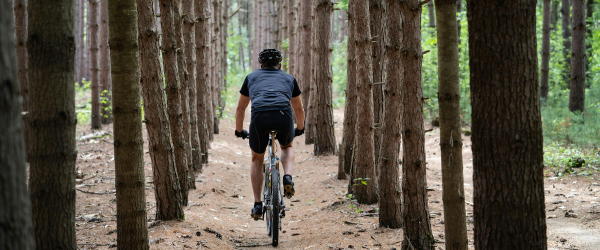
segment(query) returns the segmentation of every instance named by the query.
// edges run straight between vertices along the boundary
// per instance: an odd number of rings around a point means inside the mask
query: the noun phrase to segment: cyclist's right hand
[[[243,129],[242,132],[237,132],[239,131],[235,130],[235,135],[238,137],[242,137],[240,138],[244,139],[248,138],[249,134],[247,130]]]

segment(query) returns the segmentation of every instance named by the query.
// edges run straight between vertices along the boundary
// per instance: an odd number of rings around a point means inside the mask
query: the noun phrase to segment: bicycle
[[[263,208],[263,216],[260,218],[255,218],[255,220],[260,220],[258,219],[266,220],[268,235],[271,236],[271,246],[276,247],[279,242],[279,233],[282,229],[280,219],[285,217],[285,206],[280,186],[281,180],[279,169],[280,163],[275,151],[274,148],[277,131],[270,131],[269,135],[268,150],[269,153],[266,161],[263,166],[263,171],[265,175],[264,188],[263,190],[264,194],[264,200],[265,204]]]

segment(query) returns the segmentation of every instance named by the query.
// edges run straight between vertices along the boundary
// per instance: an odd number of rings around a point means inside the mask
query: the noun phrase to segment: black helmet
[[[258,59],[259,63],[266,67],[273,67],[278,65],[282,60],[282,56],[280,51],[276,49],[266,49],[261,52],[260,53]]]

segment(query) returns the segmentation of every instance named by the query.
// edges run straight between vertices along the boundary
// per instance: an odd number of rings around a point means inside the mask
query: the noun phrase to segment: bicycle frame
[[[264,188],[264,200],[265,204],[264,211],[267,217],[266,221],[269,234],[273,236],[272,243],[275,247],[278,243],[278,232],[274,232],[274,230],[281,231],[281,221],[280,219],[285,217],[285,205],[283,199],[283,193],[281,190],[281,177],[279,173],[279,159],[276,154],[275,141],[277,131],[271,131],[269,137],[268,149],[269,153],[267,159],[263,166],[263,170],[265,175]],[[271,225],[271,216],[276,217],[277,225]],[[278,206],[274,206],[273,202],[278,203]],[[278,179],[274,181],[273,177]],[[276,213],[276,216],[271,215]],[[277,210],[279,211],[272,211]]]

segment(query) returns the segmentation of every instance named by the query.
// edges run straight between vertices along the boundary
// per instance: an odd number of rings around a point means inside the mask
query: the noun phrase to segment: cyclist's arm
[[[296,117],[297,127],[300,130],[304,129],[304,122],[305,116],[303,107],[300,95],[299,96],[293,97],[292,96],[291,101],[290,101]]]
[[[236,118],[236,131],[241,132],[242,132],[243,128],[243,123],[245,115],[245,111],[250,102],[250,97],[246,96],[240,94],[239,100],[238,101],[238,105],[236,109],[235,120]]]

